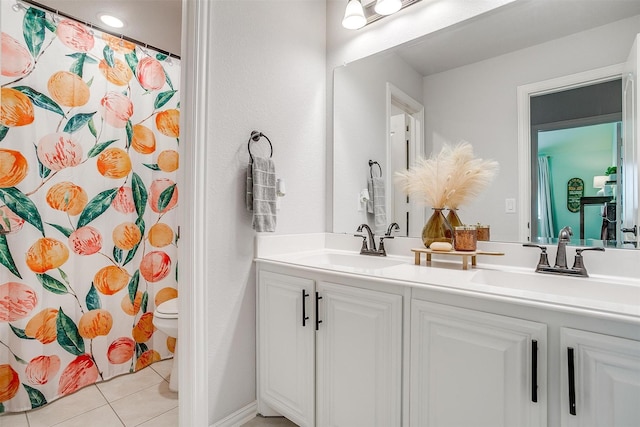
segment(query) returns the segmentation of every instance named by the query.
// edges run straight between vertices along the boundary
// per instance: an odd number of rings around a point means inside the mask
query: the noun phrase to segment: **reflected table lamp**
[[[604,190],[606,182],[608,181],[608,177],[606,176],[594,176],[593,181],[593,188],[598,189],[597,195],[600,196],[605,195],[605,190]]]

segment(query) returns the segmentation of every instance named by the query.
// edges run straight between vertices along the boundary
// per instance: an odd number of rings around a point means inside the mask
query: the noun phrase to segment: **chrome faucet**
[[[560,230],[559,235],[556,256],[555,268],[565,269],[567,268],[566,251],[566,247],[570,240],[572,235],[573,235],[571,227],[566,226]]]
[[[357,228],[357,232],[361,233],[366,229],[367,234],[356,234],[353,236],[363,238],[362,246],[360,252],[361,255],[387,256],[386,250],[384,246],[384,239],[393,239],[394,237],[390,235],[393,230],[399,230],[399,227],[397,223],[393,223],[389,225],[386,235],[380,237],[380,243],[379,248],[376,249],[375,236],[370,227],[366,224],[362,224]]]
[[[365,229],[369,238],[367,243],[367,236],[359,234],[354,235],[357,237],[363,237],[363,241],[361,250],[360,254],[369,254],[377,252],[377,250],[374,238],[374,234],[371,229],[367,224],[361,224],[357,229],[357,233],[362,233]],[[368,242],[370,242],[370,247]]]
[[[589,277],[583,261],[582,251],[606,251],[601,247],[596,247],[576,249],[574,264],[570,269],[567,265],[566,252],[566,247],[570,240],[572,233],[571,228],[567,226],[560,230],[555,264],[552,268],[548,263],[547,247],[534,244],[522,244],[526,247],[536,247],[541,249],[541,254],[535,271],[539,273],[563,275],[582,277]]]
[[[392,222],[389,226],[386,233],[385,232],[385,237],[389,238],[393,238],[391,235],[392,231],[398,231],[400,230],[400,226],[395,222]]]
[[[392,222],[389,226],[385,235],[380,237],[379,247],[378,251],[382,256],[386,256],[386,250],[384,246],[384,239],[394,239],[394,236],[391,235],[392,232],[400,230],[399,226],[396,222]]]

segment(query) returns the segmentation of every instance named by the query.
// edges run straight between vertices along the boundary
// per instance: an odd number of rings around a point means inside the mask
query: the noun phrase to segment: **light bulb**
[[[342,23],[343,27],[347,29],[358,29],[364,27],[366,24],[366,17],[365,19],[363,8],[360,0],[349,0],[346,8],[344,17]]]
[[[400,10],[402,6],[402,0],[377,0],[374,10],[377,13],[381,15],[389,15],[394,13]]]
[[[104,24],[113,28],[121,28],[124,26],[124,22],[118,18],[111,15],[105,14],[99,14],[98,16],[100,19]]]

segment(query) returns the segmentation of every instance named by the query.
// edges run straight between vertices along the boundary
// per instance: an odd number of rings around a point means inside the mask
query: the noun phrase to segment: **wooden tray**
[[[501,256],[505,254],[501,252],[492,252],[479,250],[473,251],[457,251],[453,250],[449,251],[437,251],[425,248],[414,248],[410,250],[415,253],[415,265],[421,265],[421,258],[422,254],[426,254],[426,264],[430,265],[433,254],[440,255],[458,256],[462,258],[462,269],[467,271],[469,258],[471,258],[471,262],[472,268],[476,266],[476,257],[480,255]]]

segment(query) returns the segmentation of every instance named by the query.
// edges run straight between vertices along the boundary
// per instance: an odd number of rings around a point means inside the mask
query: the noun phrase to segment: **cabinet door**
[[[421,301],[414,299],[412,303],[411,339],[411,386],[410,417],[412,426],[429,427],[455,427],[466,426],[483,427],[546,426],[546,325],[528,321]]]
[[[258,312],[258,390],[259,411],[268,412],[264,404],[303,427],[314,425],[314,317],[312,311],[312,296],[314,292],[314,281],[306,279],[261,271],[259,275]],[[303,320],[303,312],[308,319]]]
[[[561,360],[562,395],[561,400],[562,426],[580,426],[635,427],[640,426],[640,342],[616,337],[565,328],[561,328],[562,355]]]
[[[401,365],[402,343],[402,296],[322,282],[318,284],[319,307],[318,314],[320,322],[316,339],[317,353],[317,426],[348,427],[360,426],[375,427],[393,427],[401,425],[401,385],[402,369]]]

